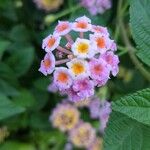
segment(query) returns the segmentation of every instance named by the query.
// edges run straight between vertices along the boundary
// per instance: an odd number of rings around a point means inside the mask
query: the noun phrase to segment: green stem
[[[122,51],[116,54],[119,56],[121,56],[128,53],[128,50],[123,50],[125,51]]]
[[[80,5],[76,5],[76,6],[70,8],[61,12],[61,13],[56,14],[55,18],[56,16],[56,21],[59,17],[60,18],[68,14],[77,10],[81,8],[81,6]]]
[[[127,51],[126,47],[124,47],[119,45],[117,46],[118,50],[123,51]]]
[[[62,17],[74,12],[75,11],[81,8],[81,6],[79,5],[77,5],[61,12],[56,14],[57,15],[51,14],[47,15],[45,18],[45,24],[48,25],[53,22],[57,20]]]

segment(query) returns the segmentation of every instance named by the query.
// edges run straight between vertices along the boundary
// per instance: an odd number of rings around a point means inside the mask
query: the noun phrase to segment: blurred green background
[[[108,27],[113,39],[115,38],[117,44],[122,46],[122,42],[116,30],[117,8],[118,1],[114,0],[112,9],[106,11],[103,15],[91,16],[86,9],[78,6],[78,2],[75,0],[64,0],[62,4],[56,9],[51,11],[46,11],[38,8],[32,0],[0,0],[0,150],[62,150],[67,138],[66,135],[53,128],[52,127],[48,120],[50,113],[57,103],[61,102],[62,96],[61,98],[57,92],[56,94],[48,93],[47,88],[50,82],[50,78],[42,75],[38,70],[40,62],[44,55],[44,52],[41,48],[42,39],[52,32],[58,20],[73,20],[80,16],[86,15],[91,18],[93,23]],[[127,53],[123,55],[120,55],[120,71],[118,76],[109,81],[103,90],[97,89],[97,95],[101,98],[105,98],[113,100],[122,96],[127,93],[131,93],[140,89],[142,89],[148,86],[147,82],[132,63]],[[88,117],[87,111],[83,112],[82,119],[91,122],[95,126],[95,122],[92,122]],[[124,18],[127,24],[129,20],[129,15],[127,11]],[[122,52],[121,46],[120,46],[118,52]]]

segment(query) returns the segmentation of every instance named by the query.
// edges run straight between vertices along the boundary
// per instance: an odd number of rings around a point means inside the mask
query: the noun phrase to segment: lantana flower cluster
[[[55,107],[50,116],[50,122],[51,120],[53,126],[63,132],[67,132],[68,136],[68,142],[65,147],[65,150],[71,150],[73,149],[73,145],[80,148],[84,148],[88,150],[100,150],[102,146],[102,139],[100,138],[96,135],[96,131],[89,122],[85,122],[80,118],[80,114],[78,108],[82,105],[77,105],[68,99],[65,99],[61,104],[57,104],[56,109]],[[104,129],[108,120],[110,112],[111,112],[110,103],[107,101],[102,101],[96,97],[92,97],[92,98],[76,102],[79,103],[83,102],[82,108],[86,106],[89,110],[91,118],[100,120],[100,130],[98,130],[101,135],[104,133]],[[93,111],[95,107],[96,111]],[[87,103],[84,102],[86,101]]]
[[[112,4],[111,0],[81,0],[81,5],[86,8],[88,9],[88,11],[92,14],[90,15],[95,15],[99,13],[100,14],[104,13],[106,10],[111,8]]]
[[[68,103],[64,103],[66,104],[58,104],[56,108],[53,111],[52,116],[51,114],[50,119],[52,123],[55,128],[59,128],[62,132],[71,130],[72,129],[78,124],[79,120],[80,114],[76,107],[75,107],[72,105]]]
[[[115,40],[111,40],[109,33],[106,27],[99,26],[91,24],[91,20],[85,16],[76,19],[75,22],[63,21],[59,21],[57,26],[55,28],[54,33],[47,36],[43,41],[42,48],[45,50],[46,54],[44,58],[41,62],[41,67],[40,65],[39,71],[43,73],[45,76],[53,74],[53,83],[49,86],[49,90],[55,91],[60,91],[61,94],[67,94],[71,100],[75,101],[87,98],[94,95],[94,88],[99,87],[105,85],[110,78],[110,74],[116,76],[118,72],[118,65],[119,61],[118,56],[113,53],[117,50]],[[76,34],[78,36],[72,39],[72,34]]]
[[[39,9],[42,9],[46,11],[51,11],[56,10],[61,6],[59,5],[63,4],[63,0],[33,0],[33,1],[37,6]]]

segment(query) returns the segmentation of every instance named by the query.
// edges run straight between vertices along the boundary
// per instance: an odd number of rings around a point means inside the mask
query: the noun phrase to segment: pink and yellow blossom
[[[74,81],[73,88],[74,91],[78,93],[76,94],[82,98],[87,98],[94,95],[94,85],[93,81],[88,78],[81,78],[83,79],[78,79]]]
[[[111,0],[81,0],[81,5],[86,8],[87,8],[91,15],[97,15],[98,13],[103,14],[106,10],[111,8],[112,4],[111,5]]]
[[[70,85],[71,87],[73,80],[72,82],[72,78],[67,68],[63,67],[59,67],[55,69],[54,76],[54,82],[56,86],[57,86],[59,90],[64,90],[70,88]]]
[[[77,147],[83,148],[87,148],[92,144],[95,139],[96,135],[96,133],[94,129],[91,125],[92,124],[88,123],[80,122],[82,123],[78,124],[78,126],[72,130],[71,129],[70,135],[70,139],[73,144]]]
[[[61,37],[52,35],[50,35],[44,39],[42,44],[42,48],[45,49],[46,52],[50,52],[54,50],[58,47],[60,43]]]
[[[118,72],[118,65],[119,61],[117,55],[114,54],[117,48],[115,41],[111,39],[108,31],[106,27],[104,27],[97,25],[93,25],[88,17],[84,16],[77,18],[74,22],[64,21],[59,21],[55,28],[54,33],[47,36],[43,41],[42,47],[47,53],[41,63],[39,71],[45,75],[52,74],[53,84],[49,88],[50,91],[58,91],[62,94],[66,94],[73,101],[78,101],[89,97],[94,94],[95,87],[99,87],[105,85],[110,78],[110,72],[115,77]],[[73,38],[72,35],[73,32],[77,32],[78,37]],[[66,43],[62,43],[61,40],[66,41]],[[86,36],[84,35],[86,31]],[[54,87],[54,90],[51,88]]]
[[[96,42],[92,42],[91,44],[91,41],[86,39],[77,38],[77,39],[72,46],[72,50],[74,55],[80,58],[92,58],[96,53]]]
[[[60,36],[68,34],[72,29],[72,23],[71,23],[67,21],[59,21],[57,26],[55,28],[54,35],[56,35]]]
[[[40,65],[39,71],[42,72],[46,77],[49,73],[50,74],[54,71],[55,67],[55,58],[53,54],[51,53],[47,53],[44,58],[41,62],[41,67]]]
[[[108,66],[109,66],[113,76],[116,76],[118,74],[119,70],[119,65],[118,67],[119,61],[119,59],[117,55],[114,55],[114,53],[110,51],[111,52],[108,52],[102,55],[101,58],[102,58],[106,61]]]
[[[85,32],[90,31],[92,26],[91,25],[91,20],[85,16],[77,18],[73,24],[73,30],[79,32]]]
[[[79,112],[76,108],[75,106],[68,104],[58,104],[56,108],[53,111],[51,117],[50,115],[50,119],[52,123],[55,128],[59,128],[62,131],[68,131],[74,128],[76,128],[74,127],[78,124],[79,120],[79,116],[80,116]]]
[[[88,77],[90,74],[89,67],[87,61],[85,60],[75,58],[73,59],[69,62],[67,64],[69,71],[71,74],[73,78],[75,78]]]

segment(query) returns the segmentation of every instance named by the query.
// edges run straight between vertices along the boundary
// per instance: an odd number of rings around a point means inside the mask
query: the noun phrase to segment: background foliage
[[[43,11],[36,8],[35,4],[29,0],[1,0],[0,3],[0,127],[7,126],[9,134],[8,138],[0,144],[0,150],[33,150],[37,149],[42,150],[61,150],[66,142],[66,136],[62,133],[52,127],[48,120],[50,113],[56,104],[62,100],[58,93],[54,94],[47,92],[47,87],[50,82],[49,77],[43,77],[38,71],[40,61],[43,57],[44,53],[41,49],[41,42],[44,37],[51,32],[56,24],[58,19],[71,20],[85,14],[92,19],[93,23],[109,27],[112,36],[116,41],[118,45],[118,50],[117,52],[120,57],[120,71],[118,76],[109,81],[104,90],[97,89],[96,94],[101,98],[106,98],[112,101],[112,109],[113,109],[104,138],[104,150],[150,150],[150,91],[149,86],[150,76],[149,72],[150,60],[150,10],[150,0],[129,0],[131,1],[114,0],[112,9],[106,11],[103,15],[91,16],[85,8],[77,9],[75,5],[77,5],[77,1],[73,0],[65,0],[62,6],[56,11],[49,13]],[[82,119],[87,120],[87,114],[84,114]],[[93,125],[95,124],[88,119]]]

